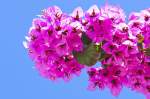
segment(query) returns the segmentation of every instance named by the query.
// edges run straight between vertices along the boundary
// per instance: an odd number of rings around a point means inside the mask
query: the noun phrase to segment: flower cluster
[[[97,88],[101,90],[105,88],[109,88],[114,96],[118,96],[121,90],[124,86],[136,91],[144,94],[149,99],[150,99],[150,9],[143,10],[139,13],[134,12],[130,14],[128,23],[125,22],[125,15],[122,9],[118,7],[114,6],[106,6],[100,9],[95,5],[85,12],[84,13],[81,7],[76,8],[72,13],[73,14],[68,15],[62,12],[59,7],[55,6],[49,8],[42,11],[42,15],[39,16],[39,18],[34,19],[28,35],[26,38],[28,42],[24,42],[25,47],[28,49],[29,54],[35,63],[37,68],[42,76],[52,80],[56,80],[57,78],[61,78],[65,80],[70,80],[73,75],[79,75],[81,71],[84,67],[88,66],[89,84],[88,89],[93,90]],[[97,67],[92,67],[97,62],[101,62],[101,66]]]
[[[71,17],[65,14],[63,14],[61,10],[56,6],[43,10],[43,14],[40,17],[33,20],[32,26],[29,31],[29,34],[27,38],[28,41],[27,45],[29,53],[29,54],[34,61],[35,61],[37,69],[40,71],[41,75],[49,79],[54,80],[58,78],[63,78],[64,80],[68,80],[72,77],[72,73],[73,74],[79,75],[80,72],[83,67],[83,65],[79,64],[73,56],[72,53],[73,50],[77,51],[81,51],[83,48],[83,44],[80,38],[81,38],[81,34],[83,30],[80,22],[76,21]]]
[[[111,7],[107,7],[102,10],[103,11],[107,14],[109,14],[109,10],[110,10],[114,13],[110,15],[112,16],[106,15],[108,17],[104,19],[106,20],[101,20],[99,25],[92,26],[96,29],[95,30],[94,34],[97,36],[90,38],[94,41],[102,42],[101,50],[103,51],[102,56],[100,61],[102,65],[102,67],[92,68],[90,68],[88,72],[89,76],[89,89],[92,90],[96,88],[103,89],[107,86],[111,91],[114,96],[117,96],[120,92],[124,85],[125,86],[131,89],[144,94],[146,95],[147,99],[150,99],[150,9],[143,10],[139,13],[131,13],[129,17],[129,21],[128,24],[125,23],[122,11],[118,8],[114,9],[111,9]],[[104,13],[102,13],[94,20],[98,20],[98,18],[105,15]],[[107,22],[107,21],[112,19],[112,21],[108,23]],[[119,17],[115,17],[116,16],[120,16]],[[90,32],[86,32],[89,33],[90,35]],[[116,18],[115,20],[114,17]],[[115,21],[118,20],[120,21]]]

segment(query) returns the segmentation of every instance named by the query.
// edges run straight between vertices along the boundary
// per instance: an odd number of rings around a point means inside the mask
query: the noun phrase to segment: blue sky
[[[34,63],[30,59],[27,53],[22,44],[25,35],[27,35],[28,30],[31,25],[32,19],[38,15],[42,9],[46,8],[50,6],[55,5],[59,6],[64,12],[69,13],[76,7],[79,6],[83,7],[84,10],[87,10],[91,5],[96,4],[99,6],[105,5],[105,0],[0,0],[0,99],[93,99],[91,98],[98,99],[134,99],[132,98],[139,99],[145,99],[143,95],[129,90],[124,88],[120,95],[116,98],[111,95],[108,89],[101,91],[87,91],[87,75],[83,72],[80,77],[76,77],[68,83],[64,83],[63,81],[57,82],[52,82],[41,77],[35,69],[33,69]],[[150,7],[150,0],[108,0],[109,4],[113,4],[118,5],[124,9],[127,15],[133,11],[139,11],[146,8]]]

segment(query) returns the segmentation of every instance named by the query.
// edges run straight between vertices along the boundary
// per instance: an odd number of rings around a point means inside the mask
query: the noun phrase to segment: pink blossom
[[[44,9],[39,17],[34,19],[30,28],[28,36],[26,37],[27,41],[23,43],[25,47],[28,51],[29,55],[34,62],[36,66],[36,68],[42,76],[53,81],[61,79],[65,81],[69,81],[75,75],[79,76],[83,68],[88,64],[88,69],[87,73],[89,76],[89,83],[88,90],[94,90],[98,89],[103,90],[106,88],[109,88],[111,93],[115,96],[118,96],[124,86],[134,91],[142,93],[146,96],[147,99],[150,99],[150,9],[146,9],[139,12],[134,12],[129,15],[129,21],[127,24],[125,21],[125,15],[122,9],[119,7],[107,5],[103,7],[99,8],[95,5],[94,5],[84,12],[81,7],[76,8],[70,15],[63,13],[59,7],[55,6]],[[95,64],[95,61],[102,64],[98,67],[93,67],[93,64]],[[92,66],[90,65],[92,62]]]

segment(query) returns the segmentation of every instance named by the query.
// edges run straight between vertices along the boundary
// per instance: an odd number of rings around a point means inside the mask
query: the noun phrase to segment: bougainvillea
[[[87,73],[89,76],[89,84],[88,89],[91,90],[109,88],[111,92],[114,96],[118,96],[120,92],[124,86],[138,92],[142,93],[149,99],[150,99],[150,9],[145,9],[138,13],[134,12],[129,15],[128,22],[125,23],[126,17],[122,9],[118,7],[109,5],[99,8],[95,5],[94,5],[84,12],[81,7],[76,8],[70,15],[63,13],[59,7],[55,6],[44,9],[41,14],[38,18],[34,19],[32,25],[26,38],[28,40],[24,44],[28,51],[30,56],[35,63],[37,69],[42,76],[52,80],[62,79],[66,81],[70,80],[74,75],[80,75],[81,70],[86,67],[87,69]],[[102,64],[98,67],[92,67],[98,62]]]

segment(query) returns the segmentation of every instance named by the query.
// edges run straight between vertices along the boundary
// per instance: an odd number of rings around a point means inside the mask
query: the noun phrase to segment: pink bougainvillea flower
[[[75,20],[80,20],[84,15],[83,9],[81,7],[77,7],[72,13],[71,15],[74,19]]]
[[[67,43],[70,49],[70,50],[81,51],[83,48],[83,44],[80,37],[76,34],[74,33],[70,33],[67,37]]]
[[[80,75],[79,74],[80,72],[83,67],[83,65],[79,64],[76,60],[72,55],[72,52],[73,50],[80,51],[82,50],[83,43],[82,45],[81,37],[78,33],[78,31],[82,31],[81,28],[78,28],[77,32],[76,30],[77,29],[70,25],[72,21],[71,22],[71,18],[66,15],[56,6],[53,7],[49,7],[48,9],[43,10],[42,17],[38,18],[33,20],[33,23],[28,35],[30,39],[31,40],[28,40],[26,44],[26,48],[28,48],[29,53],[33,60],[35,61],[37,69],[39,70],[41,75],[47,78],[54,80],[58,78],[61,78],[65,80],[69,80],[72,76],[72,74]]]
[[[93,20],[94,17],[98,17],[99,13],[100,12],[98,7],[96,6],[98,5],[94,5],[90,7],[85,14],[85,18],[86,16],[88,20],[89,19]]]
[[[100,15],[104,17],[112,19],[114,23],[118,23],[123,22],[125,21],[125,17],[126,17],[123,10],[121,8],[116,6],[107,5],[105,6],[100,9]]]
[[[98,20],[100,19],[95,19],[95,20],[93,23],[92,21],[90,22],[89,23],[86,28],[87,28],[88,32],[87,30],[87,34],[89,37],[90,38],[94,41],[92,42],[98,43],[103,41],[104,40],[108,40],[108,37],[110,41],[112,37],[112,21],[110,19]]]
[[[28,51],[30,58],[35,62],[36,68],[42,76],[53,81],[61,79],[65,81],[69,81],[75,75],[79,76],[83,68],[87,65],[87,73],[89,77],[88,83],[89,81],[88,90],[94,90],[98,89],[103,90],[108,87],[114,96],[118,96],[124,86],[134,91],[142,93],[146,96],[147,99],[150,99],[150,9],[146,9],[139,12],[132,12],[129,16],[129,23],[125,22],[126,18],[124,12],[121,8],[116,6],[106,5],[100,8],[94,5],[84,12],[81,7],[78,7],[69,15],[61,11],[61,9],[57,6],[50,7],[42,11],[42,15],[37,15],[40,17],[33,19],[31,28],[29,30],[28,36],[26,36],[26,42],[23,42],[23,44]],[[101,64],[97,67],[93,67],[96,62]]]

